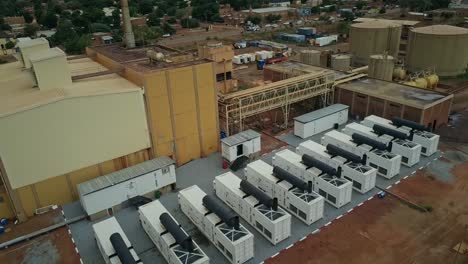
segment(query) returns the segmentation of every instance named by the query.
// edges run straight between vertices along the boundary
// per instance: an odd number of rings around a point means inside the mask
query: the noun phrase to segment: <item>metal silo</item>
[[[335,70],[343,71],[347,71],[350,70],[351,58],[349,55],[338,54],[336,55],[332,55],[331,58],[331,68]]]
[[[390,81],[392,80],[394,65],[395,62],[393,57],[388,55],[372,55],[371,57],[370,55],[369,63],[368,76],[372,78]]]
[[[370,55],[387,53],[387,54],[395,58],[398,56],[402,27],[398,24],[377,21],[373,22],[368,22],[352,24],[350,28],[350,50],[354,64],[368,64]]]
[[[408,70],[412,72],[434,69],[436,74],[440,76],[452,76],[465,73],[468,66],[468,29],[446,25],[435,25],[425,27],[415,28],[410,31],[405,62]]]
[[[321,52],[316,50],[302,50],[300,53],[300,62],[306,64],[316,66],[320,66],[320,56]]]

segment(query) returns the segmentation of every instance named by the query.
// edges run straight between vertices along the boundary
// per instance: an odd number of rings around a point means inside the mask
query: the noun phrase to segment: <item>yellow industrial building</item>
[[[143,88],[148,120],[150,136],[152,143],[152,156],[168,156],[175,160],[177,165],[181,165],[196,159],[204,157],[217,151],[219,147],[219,130],[217,104],[217,93],[215,75],[215,63],[207,59],[194,59],[191,54],[179,52],[166,47],[158,46],[151,47],[151,51],[157,53],[159,59],[152,62],[147,57],[147,49],[134,49],[128,50],[116,45],[87,48],[88,56],[110,69],[120,69],[122,76]]]
[[[52,205],[62,205],[78,199],[77,184],[142,162],[156,156],[171,156],[179,165],[218,151],[219,135],[214,66],[211,60],[194,60],[191,55],[167,49],[164,60],[150,63],[145,50],[121,50],[120,54],[111,49],[121,49],[117,46],[111,46],[106,50],[98,47],[88,50],[89,57],[67,57],[59,48],[49,49],[42,40],[24,44],[19,62],[0,65],[0,205],[0,216],[23,220],[35,214],[35,210]]]

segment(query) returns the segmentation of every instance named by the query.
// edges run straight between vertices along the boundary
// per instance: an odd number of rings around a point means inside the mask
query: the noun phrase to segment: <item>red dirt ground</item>
[[[261,137],[261,154],[263,154],[268,153],[272,151],[288,145],[288,144],[276,138],[275,137],[262,132]]]
[[[409,263],[439,264],[444,263],[468,263],[468,254],[458,255],[452,248],[458,243],[464,240],[468,242],[468,232],[464,232],[465,227],[468,223],[468,199],[466,199],[468,191],[468,162],[454,166],[452,173],[455,177],[455,183],[444,183],[437,180],[427,172],[422,171],[391,188],[390,191],[409,200],[414,203],[432,208],[433,212],[423,213],[409,207],[390,195],[382,199],[374,198],[325,228],[301,242],[296,243],[292,248],[283,251],[277,256],[265,262],[268,263]]]
[[[64,221],[63,217],[61,213],[61,209],[60,207],[55,210],[48,212],[44,214],[32,217],[25,222],[17,225],[11,223],[6,227],[11,230],[5,233],[0,235],[0,243],[8,241],[12,239],[38,230]]]
[[[67,227],[62,227],[50,233],[41,236],[29,241],[23,242],[7,249],[0,250],[0,263],[6,263],[43,264],[79,264],[80,260],[79,256],[76,252],[70,236],[69,236]]]

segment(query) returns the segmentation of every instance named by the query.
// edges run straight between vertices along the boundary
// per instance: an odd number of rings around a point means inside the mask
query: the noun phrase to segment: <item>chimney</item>
[[[124,34],[124,41],[127,48],[134,48],[135,46],[135,41],[131,23],[130,18],[128,3],[128,0],[121,0],[122,18]]]

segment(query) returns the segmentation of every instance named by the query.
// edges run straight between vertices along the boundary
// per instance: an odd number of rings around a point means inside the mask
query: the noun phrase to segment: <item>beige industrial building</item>
[[[49,49],[40,49],[36,52],[29,52],[32,45],[25,44],[27,53],[22,53],[22,61],[0,65],[0,145],[0,171],[1,178],[0,195],[3,199],[0,203],[0,216],[5,217],[17,217],[22,220],[35,214],[36,209],[56,204],[65,204],[78,199],[76,184],[144,161],[148,159],[151,145],[148,130],[143,93],[140,87],[109,71],[104,67],[88,58],[80,58],[67,61],[65,54],[59,48]],[[31,69],[24,69],[29,65]]]
[[[410,31],[405,61],[407,69],[412,72],[427,70],[434,70],[437,75],[442,76],[453,76],[466,73],[468,69],[468,29],[464,28],[446,25],[436,25],[424,27],[415,28]]]
[[[396,23],[379,21],[372,22],[367,22],[352,24],[350,28],[350,51],[352,58],[354,64],[363,65],[368,65],[370,55],[382,54],[386,53],[392,57],[397,58],[399,51],[400,41],[402,29],[401,25]]]

